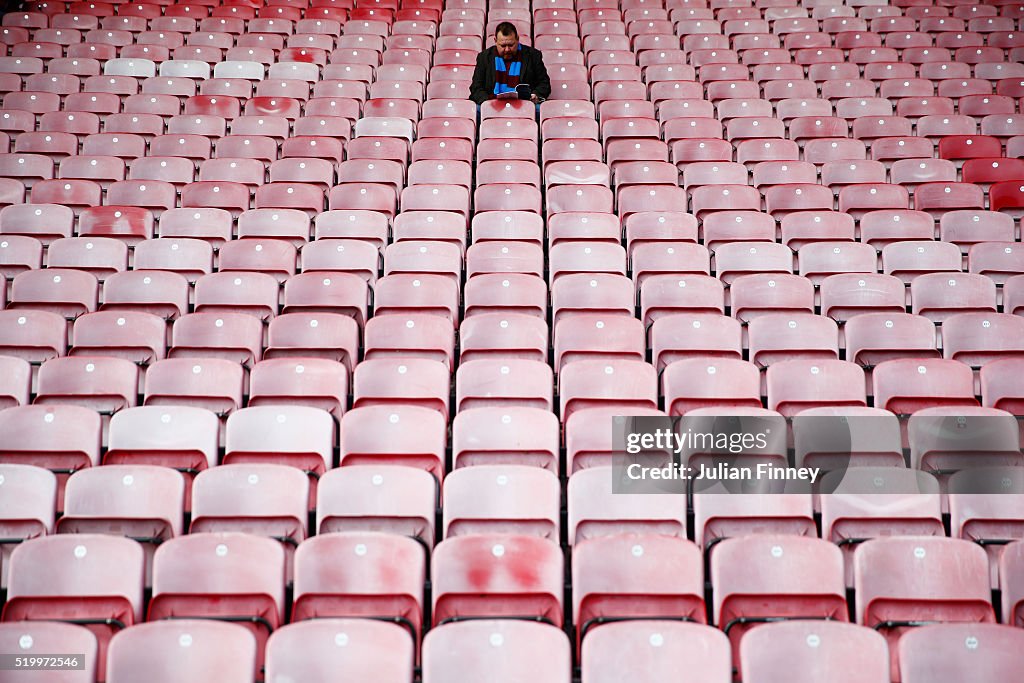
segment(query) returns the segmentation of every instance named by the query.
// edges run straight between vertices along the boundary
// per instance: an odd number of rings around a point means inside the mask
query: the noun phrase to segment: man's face
[[[509,59],[513,57],[518,47],[519,43],[517,36],[513,35],[506,35],[498,33],[496,37],[495,45],[498,56],[504,59]]]

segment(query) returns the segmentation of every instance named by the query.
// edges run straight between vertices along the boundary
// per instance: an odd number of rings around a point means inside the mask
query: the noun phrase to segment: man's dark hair
[[[495,31],[495,35],[510,36],[518,38],[518,32],[514,24],[505,20],[497,25]]]

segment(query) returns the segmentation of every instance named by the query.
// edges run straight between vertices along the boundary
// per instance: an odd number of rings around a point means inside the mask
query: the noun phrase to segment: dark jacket
[[[543,100],[551,95],[551,86],[549,77],[543,62],[541,51],[522,44],[520,58],[521,64],[520,83],[530,84],[533,93]],[[478,54],[471,89],[471,99],[479,104],[494,97],[495,77],[495,67],[496,49],[492,46]]]

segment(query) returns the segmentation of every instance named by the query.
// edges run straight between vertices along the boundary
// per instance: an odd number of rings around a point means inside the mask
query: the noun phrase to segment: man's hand
[[[530,101],[536,104],[537,103],[539,102],[539,98],[536,94],[532,94],[530,98]]]

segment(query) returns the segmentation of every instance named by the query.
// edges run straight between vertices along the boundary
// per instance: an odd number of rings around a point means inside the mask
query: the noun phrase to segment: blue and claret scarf
[[[521,53],[521,46],[517,47],[516,59],[506,64],[506,60],[499,56],[495,55],[495,78],[494,95],[514,91],[519,83],[521,68],[521,62],[519,57]]]

